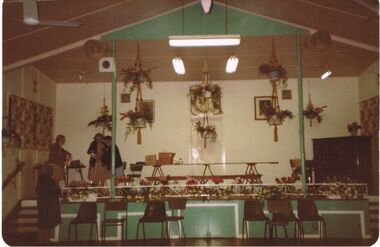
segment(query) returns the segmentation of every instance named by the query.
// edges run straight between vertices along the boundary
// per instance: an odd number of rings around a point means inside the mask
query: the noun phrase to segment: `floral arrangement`
[[[115,184],[117,185],[121,183],[128,184],[126,183],[130,183],[134,181],[134,179],[127,176],[117,176],[115,179]]]
[[[223,183],[224,182],[223,178],[222,178],[218,176],[212,176],[211,179],[213,183],[218,184]]]
[[[214,114],[218,114],[222,113],[221,104],[221,97],[222,91],[220,87],[220,86],[212,84],[207,84],[205,85],[196,85],[191,87],[190,90],[190,101],[192,106],[192,110],[194,110],[193,114],[204,113],[204,112],[210,110],[208,109],[200,109],[203,108],[209,108],[203,105],[208,104],[207,100],[211,97],[212,107],[212,113]]]
[[[142,84],[144,83],[146,84],[148,88],[152,89],[153,87],[152,81],[149,74],[150,74],[151,70],[155,68],[155,67],[150,68],[147,70],[145,70],[140,67],[136,68],[135,66],[133,67],[129,67],[125,69],[122,69],[122,70],[121,74],[124,76],[122,80],[124,82],[125,88],[128,88],[130,92],[134,91],[138,84]]]
[[[324,110],[327,106],[315,107],[311,104],[309,104],[304,111],[304,116],[308,119],[310,120],[317,119],[317,121],[319,124],[322,120],[322,116],[320,115]]]
[[[277,81],[281,83],[284,87],[284,89],[287,85],[288,76],[287,78],[287,72],[284,67],[283,68],[281,64],[275,65],[274,65],[271,63],[264,63],[266,64],[262,64],[259,68],[259,73],[270,78],[271,81]]]
[[[167,176],[163,176],[159,177],[159,180],[160,184],[165,185],[169,185],[169,181],[170,177],[169,175]]]
[[[286,118],[293,119],[294,117],[293,113],[292,112],[288,110],[284,110],[276,109],[271,105],[265,105],[263,109],[263,112],[266,117],[269,124],[282,124],[285,120]]]
[[[357,135],[357,131],[362,128],[357,122],[351,122],[353,123],[349,123],[347,126],[347,130],[352,134],[350,135]]]
[[[199,181],[192,176],[188,175],[186,177],[186,185],[195,185],[199,183]]]
[[[126,136],[135,131],[137,127],[145,127],[145,123],[148,123],[151,129],[153,122],[153,115],[151,111],[147,108],[143,108],[142,111],[133,111],[131,110],[126,113],[120,113],[121,117],[120,120],[127,118],[130,120],[127,123],[127,125]]]
[[[109,114],[109,111],[107,106],[106,106],[104,102],[103,105],[101,108],[100,112],[100,116],[96,119],[88,123],[88,126],[94,125],[96,127],[100,126],[109,131],[112,131],[112,115]]]
[[[269,186],[271,187],[265,186],[267,187],[263,187],[261,190],[257,191],[257,193],[255,196],[255,198],[263,202],[266,200],[271,199],[275,199],[286,198],[287,196],[286,194],[282,193],[282,190],[275,186]]]
[[[203,127],[200,121],[197,121],[195,124],[195,130],[200,134],[202,138],[207,139],[211,139],[212,142],[215,142],[217,138],[216,127],[212,125],[204,126]]]

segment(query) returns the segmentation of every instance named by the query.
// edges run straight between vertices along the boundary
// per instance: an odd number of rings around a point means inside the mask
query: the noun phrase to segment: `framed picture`
[[[255,120],[266,120],[267,118],[264,114],[264,110],[266,106],[271,105],[272,105],[272,96],[255,96],[254,99],[255,118]]]
[[[282,99],[292,99],[292,91],[290,90],[282,90]]]
[[[130,94],[128,93],[123,93],[120,95],[121,103],[130,103]]]
[[[142,108],[145,113],[146,114],[150,115],[153,120],[154,123],[155,119],[155,115],[154,100],[144,100],[139,104],[142,104],[141,110]]]

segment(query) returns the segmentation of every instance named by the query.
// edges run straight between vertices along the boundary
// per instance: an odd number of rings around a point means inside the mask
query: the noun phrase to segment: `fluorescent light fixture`
[[[230,56],[227,62],[226,67],[226,72],[229,73],[234,73],[236,70],[238,65],[239,59],[235,56]]]
[[[172,59],[172,61],[173,67],[176,73],[180,75],[184,75],[185,73],[185,69],[184,64],[181,58],[180,57],[176,57]]]
[[[322,81],[323,80],[327,78],[332,74],[331,70],[329,70],[325,71],[321,76]]]
[[[240,35],[185,35],[181,36],[169,36],[169,45],[175,47],[195,47],[216,46],[236,46],[240,44],[241,39]]]

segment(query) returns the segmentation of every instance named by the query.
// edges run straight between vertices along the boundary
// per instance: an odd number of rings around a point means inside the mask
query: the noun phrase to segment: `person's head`
[[[39,174],[41,175],[39,176],[43,176],[52,177],[53,173],[53,166],[48,164],[45,164],[41,166]]]
[[[102,141],[104,137],[103,134],[99,133],[98,133],[94,136],[94,140],[97,142],[101,142]]]
[[[110,136],[106,136],[103,138],[103,142],[106,144],[104,145],[111,146],[112,142],[112,137]]]
[[[56,140],[55,138],[56,143],[61,144],[59,145],[64,145],[65,141],[65,136],[61,135],[57,135]]]

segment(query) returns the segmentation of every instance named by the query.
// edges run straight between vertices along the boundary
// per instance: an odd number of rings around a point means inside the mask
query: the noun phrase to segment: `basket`
[[[146,155],[145,157],[145,161],[146,165],[150,165],[152,166],[157,165],[157,155],[153,154],[154,155]]]
[[[160,152],[158,155],[158,164],[161,165],[173,164],[173,159],[175,155],[175,153],[167,152]]]

